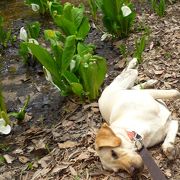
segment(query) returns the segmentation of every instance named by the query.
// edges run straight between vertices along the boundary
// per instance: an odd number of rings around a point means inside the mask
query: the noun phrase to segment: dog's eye
[[[115,159],[118,159],[118,157],[117,153],[113,150],[111,150],[112,157]]]

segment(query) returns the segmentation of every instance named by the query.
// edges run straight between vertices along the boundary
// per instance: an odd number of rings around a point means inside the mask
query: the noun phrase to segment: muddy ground
[[[21,124],[17,124],[15,120],[12,120],[13,126],[13,130],[11,134],[7,136],[0,135],[0,154],[5,157],[6,162],[0,165],[0,180],[9,179],[33,180],[37,179],[88,180],[120,180],[132,179],[128,174],[123,172],[115,173],[104,171],[94,149],[95,134],[103,121],[99,111],[97,101],[91,102],[83,102],[74,97],[61,97],[56,89],[45,80],[41,66],[37,63],[30,66],[24,65],[18,54],[18,49],[19,43],[17,43],[2,52],[0,57],[2,64],[1,73],[4,95],[7,105],[8,112],[16,111],[21,107],[28,94],[31,98],[27,111],[25,120]],[[125,66],[126,60],[133,55],[134,45],[135,40],[143,34],[143,28],[146,27],[150,30],[150,35],[149,42],[143,54],[143,63],[139,65],[139,83],[149,79],[158,79],[157,89],[169,89],[173,88],[180,89],[180,2],[177,1],[172,4],[168,4],[165,17],[160,18],[151,11],[147,3],[135,1],[138,12],[136,21],[141,22],[142,26],[136,23],[134,31],[130,34],[129,38],[122,40],[108,40],[104,42],[99,41],[102,34],[102,28],[101,21],[96,24],[97,28],[92,28],[87,41],[93,43],[97,46],[96,53],[104,56],[108,61],[108,73],[102,89],[111,82],[113,78],[119,74]],[[149,150],[151,154],[168,179],[175,180],[180,179],[180,162],[179,155],[172,161],[168,161],[162,152],[159,144]],[[14,34],[18,35],[19,29],[28,21],[39,20],[43,24],[43,19],[37,15],[32,18],[26,17],[14,19],[12,25]],[[174,119],[180,119],[180,100],[166,102],[172,113]],[[128,56],[126,59],[120,54],[118,46],[123,43],[127,45],[128,52]],[[139,179],[151,179],[146,167]],[[178,134],[176,141],[176,146],[177,152],[180,145],[180,134]],[[44,29],[48,25],[42,25]]]

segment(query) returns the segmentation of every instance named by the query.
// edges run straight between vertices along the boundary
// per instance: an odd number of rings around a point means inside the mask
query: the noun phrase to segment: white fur
[[[100,111],[104,119],[109,123],[111,128],[115,133],[118,136],[123,140],[123,146],[126,148],[133,148],[132,143],[128,138],[126,131],[135,131],[143,137],[143,141],[146,147],[150,147],[164,140],[162,147],[164,152],[171,160],[174,152],[174,143],[178,128],[178,122],[170,119],[170,112],[163,101],[158,99],[176,99],[180,97],[180,93],[176,90],[157,90],[153,89],[145,90],[141,90],[141,87],[146,88],[151,86],[158,82],[153,80],[148,81],[144,84],[133,87],[134,83],[137,78],[138,72],[136,69],[131,69],[135,66],[134,59],[127,68],[118,76],[114,80],[109,86],[105,88],[99,100],[99,105]]]

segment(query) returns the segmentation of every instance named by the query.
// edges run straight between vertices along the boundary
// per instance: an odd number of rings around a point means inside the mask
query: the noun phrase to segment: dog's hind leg
[[[122,72],[121,74],[117,76],[109,86],[108,88],[119,89],[121,90],[126,89],[131,89],[133,87],[138,75],[138,71],[135,69],[127,69],[127,70]]]
[[[125,89],[129,89],[133,87],[138,75],[138,73],[137,69],[134,69],[137,67],[137,63],[138,63],[136,58],[133,58],[129,63],[127,67],[128,68],[125,68],[121,74],[116,77],[110,85],[109,87],[112,88]]]
[[[158,81],[156,80],[151,79],[143,83],[137,84],[137,85],[132,87],[133,90],[138,90],[151,88],[156,84],[157,84]]]
[[[175,155],[179,153],[176,152],[175,146],[174,148],[175,138],[178,131],[178,121],[176,120],[170,120],[168,125],[167,134],[165,139],[162,145],[162,148],[164,153],[168,158],[170,160],[174,159],[177,156]]]

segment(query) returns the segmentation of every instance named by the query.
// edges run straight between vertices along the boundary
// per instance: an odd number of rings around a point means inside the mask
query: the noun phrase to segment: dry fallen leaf
[[[46,157],[41,158],[38,162],[41,166],[42,167],[44,168],[47,167],[49,162],[51,161],[52,157],[50,156],[44,156]]]
[[[91,156],[90,155],[87,151],[83,152],[75,159],[78,160],[82,160],[87,159]]]
[[[71,166],[69,166],[70,171],[73,176],[77,176],[78,174],[76,170]]]
[[[68,168],[69,165],[67,164],[63,164],[65,165],[57,165],[52,169],[51,174],[58,173],[63,170],[67,168]]]
[[[74,147],[78,145],[78,143],[74,141],[67,141],[63,143],[58,143],[58,147],[61,149],[69,148]]]
[[[19,156],[18,158],[21,163],[26,164],[29,160],[30,162],[29,158],[28,158],[24,156]]]
[[[164,70],[153,70],[156,75],[160,75],[163,74]]]
[[[121,68],[120,69],[124,68],[126,63],[126,59],[124,58],[122,59],[120,59],[117,64],[115,64],[116,69],[117,68]]]
[[[11,153],[16,154],[23,154],[23,150],[19,148],[15,150]]]
[[[46,140],[42,139],[37,139],[39,140],[33,139],[32,142],[34,143],[35,147],[36,150],[41,149],[46,149],[46,144],[43,142]]]
[[[3,155],[3,156],[8,164],[11,164],[15,159],[15,158],[7,154]]]

